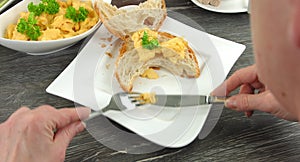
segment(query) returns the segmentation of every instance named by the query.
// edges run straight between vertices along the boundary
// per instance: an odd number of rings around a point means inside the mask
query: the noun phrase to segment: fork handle
[[[98,116],[103,114],[103,111],[99,110],[101,111],[92,111],[90,115],[89,116],[85,121],[86,122]]]

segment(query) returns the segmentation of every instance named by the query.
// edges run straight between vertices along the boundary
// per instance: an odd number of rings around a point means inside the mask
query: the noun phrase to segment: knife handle
[[[226,100],[228,97],[224,96],[208,96],[207,99],[207,103],[210,104],[224,104]]]

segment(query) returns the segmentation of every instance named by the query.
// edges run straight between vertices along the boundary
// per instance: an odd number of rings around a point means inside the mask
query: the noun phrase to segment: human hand
[[[74,136],[78,133],[84,130],[85,126],[79,119],[85,120],[90,114],[90,109],[86,108],[72,108],[56,109],[50,106],[41,106],[32,110],[26,107],[22,107],[10,116],[4,123],[0,124],[0,147],[1,145],[0,154],[0,159],[7,162],[17,161],[28,162],[32,162],[39,161],[48,162],[64,161],[67,147]]]
[[[239,94],[233,96],[227,99],[225,103],[225,107],[233,109],[239,111],[244,111],[249,118],[252,114],[253,110],[257,110],[265,112],[272,114],[277,117],[288,120],[293,121],[297,121],[297,116],[288,112],[287,110],[283,108],[273,95],[270,90],[267,89],[264,84],[260,82],[257,74],[256,65],[253,65],[248,67],[238,70],[223,83],[212,92],[212,95],[228,95],[234,90],[240,87]],[[257,91],[259,93],[254,93]]]

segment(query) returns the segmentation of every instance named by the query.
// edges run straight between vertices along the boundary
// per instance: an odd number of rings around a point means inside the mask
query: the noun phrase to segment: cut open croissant
[[[123,40],[127,39],[132,33],[144,28],[149,28],[153,30],[158,30],[161,26],[167,15],[166,6],[164,0],[148,0],[138,5],[131,8],[119,8],[103,1],[104,0],[97,0],[95,4],[95,8],[96,8],[100,18],[103,23],[110,32]]]
[[[105,26],[110,32],[124,41],[119,54],[116,64],[116,69],[115,74],[118,81],[123,90],[128,92],[132,91],[134,80],[150,68],[155,67],[163,68],[176,75],[184,77],[195,78],[199,77],[200,71],[196,57],[193,50],[192,50],[184,39],[165,32],[158,32],[165,19],[167,14],[165,2],[164,0],[148,0],[133,8],[127,9],[121,9],[104,2],[101,0],[97,0],[94,7],[97,8],[99,16]]]
[[[133,41],[128,41],[124,42],[120,50],[120,54],[117,60],[116,65],[116,76],[123,90],[130,92],[133,87],[134,80],[145,72],[148,68],[156,67],[163,68],[167,70],[171,73],[182,77],[195,78],[199,77],[200,73],[200,69],[195,55],[193,51],[183,39],[170,34],[165,32],[158,32],[158,41],[162,45],[153,49],[147,49],[142,47],[136,48]],[[180,53],[176,48],[170,47],[174,42],[178,44],[180,43],[181,49]]]

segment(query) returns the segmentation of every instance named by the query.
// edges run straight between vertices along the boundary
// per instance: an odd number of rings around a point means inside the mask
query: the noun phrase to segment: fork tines
[[[128,93],[128,97],[130,101],[134,104],[136,105],[134,106],[141,106],[145,104],[145,102],[142,98],[141,96],[142,94],[141,93],[131,92],[132,93]]]

